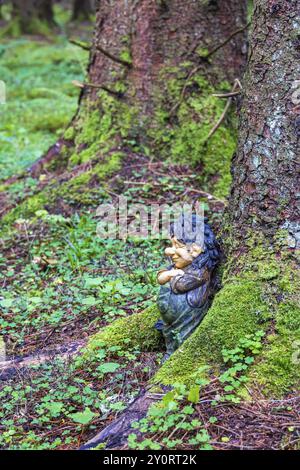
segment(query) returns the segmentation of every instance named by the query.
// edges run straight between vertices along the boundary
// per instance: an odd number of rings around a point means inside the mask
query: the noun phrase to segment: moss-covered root
[[[269,308],[264,300],[262,287],[258,282],[236,279],[229,282],[216,296],[212,307],[197,330],[192,335],[171,357],[159,370],[153,380],[165,384],[171,384],[175,382],[192,383],[199,374],[198,370],[203,366],[209,364],[216,369],[222,364],[222,348],[234,348],[240,339],[246,334],[253,333],[259,329],[267,328],[270,313]]]
[[[284,301],[277,309],[275,315],[275,332],[268,336],[268,343],[264,349],[259,360],[252,369],[250,375],[250,379],[260,383],[267,394],[277,397],[281,397],[290,392],[294,389],[299,391],[300,383],[300,304],[292,301]]]
[[[122,347],[126,346],[126,349],[133,347],[141,348],[142,351],[157,350],[161,344],[161,335],[155,328],[155,324],[159,317],[159,313],[155,304],[142,312],[128,317],[119,319],[113,322],[91,338],[84,353],[84,357],[88,359],[96,350],[106,345],[109,346],[118,346]]]

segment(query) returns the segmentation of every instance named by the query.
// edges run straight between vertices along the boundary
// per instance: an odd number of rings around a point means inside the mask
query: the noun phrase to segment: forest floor
[[[100,240],[95,236],[97,221],[95,216],[96,204],[90,207],[74,204],[71,210],[55,212],[38,211],[31,217],[18,219],[11,230],[2,229],[0,263],[0,352],[5,349],[7,360],[21,360],[29,356],[48,354],[49,360],[21,368],[16,365],[7,373],[0,374],[0,447],[12,449],[76,449],[117,417],[144,390],[160,363],[164,352],[143,352],[136,348],[128,350],[113,346],[97,350],[92,361],[82,363],[76,354],[79,347],[84,347],[90,336],[116,319],[140,312],[154,303],[157,292],[156,273],[163,264],[163,243],[159,239]],[[8,84],[8,103],[0,107],[0,185],[10,177],[20,174],[56,142],[75,112],[79,90],[71,84],[73,80],[83,80],[88,53],[70,44],[64,32],[55,38],[26,37],[12,40],[3,39],[0,46],[0,79]],[[178,383],[176,393],[167,397],[159,411],[141,425],[145,437],[137,443],[132,435],[124,448],[243,449],[290,449],[298,446],[300,421],[298,397],[290,395],[283,400],[268,402],[258,388],[247,402],[235,398],[226,402],[218,400],[223,391],[221,381],[215,377],[208,383],[198,384],[194,390],[187,390]],[[118,175],[127,186],[123,194],[130,200],[144,204],[155,202],[164,203],[183,198],[189,203],[201,197],[214,228],[218,228],[225,202],[209,195],[206,188],[199,192],[196,171],[187,166],[169,165],[128,155]],[[22,195],[30,196],[43,181],[42,177],[27,176],[2,189],[13,208]],[[105,190],[114,198],[118,187],[118,178],[112,177]],[[91,30],[83,28],[80,39],[88,40]],[[99,187],[99,201],[103,194]]]

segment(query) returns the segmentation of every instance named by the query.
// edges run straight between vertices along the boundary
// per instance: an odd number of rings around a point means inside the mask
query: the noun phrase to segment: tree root
[[[153,394],[149,391],[143,391],[132,403],[115,421],[106,427],[95,436],[82,446],[81,446],[79,450],[89,450],[95,448],[100,444],[105,444],[105,449],[119,449],[126,444],[128,435],[136,431],[133,430],[131,426],[133,422],[136,422],[145,417],[150,406],[157,401],[161,399],[161,395]]]
[[[76,341],[63,346],[59,347],[57,351],[52,351],[41,354],[33,355],[22,358],[23,357],[19,358],[0,362],[0,382],[5,381],[10,379],[17,374],[20,370],[28,367],[42,364],[53,359],[54,358],[59,356],[61,360],[67,360],[71,357],[75,355],[79,354],[80,350],[86,345],[86,341]]]

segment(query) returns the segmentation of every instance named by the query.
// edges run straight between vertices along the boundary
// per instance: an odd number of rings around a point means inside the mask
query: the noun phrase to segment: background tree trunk
[[[288,244],[291,249],[300,249],[299,161],[300,111],[299,105],[300,69],[299,24],[296,17],[299,10],[299,1],[281,2],[271,2],[264,0],[256,0],[253,21],[248,69],[244,82],[244,98],[241,116],[238,151],[233,163],[233,182],[229,208],[232,227],[238,252],[244,251],[246,237],[252,237],[254,233],[261,233],[271,242],[281,229],[289,231]]]
[[[245,4],[236,0],[225,2],[213,0],[202,2],[175,0],[148,0],[124,2],[114,0],[110,2],[101,2],[98,12],[89,73],[91,82],[101,84],[112,84],[124,76],[124,67],[109,58],[99,50],[99,46],[117,58],[127,53],[132,67],[125,68],[127,89],[125,98],[134,105],[139,105],[142,113],[153,112],[158,105],[155,101],[155,90],[159,87],[165,88],[165,78],[159,76],[165,67],[178,67],[185,61],[191,61],[190,72],[194,65],[201,67],[201,54],[205,55],[206,50],[212,51],[216,45],[221,44],[235,31],[245,25],[246,11]],[[213,69],[214,65],[218,64],[218,80],[227,79],[231,81],[241,74],[245,59],[245,35],[235,37],[213,57],[209,72],[216,78],[216,73]]]
[[[80,19],[87,20],[91,17],[89,16],[94,12],[94,8],[93,1],[91,0],[74,0],[73,5],[73,11],[72,20],[78,20]]]
[[[171,157],[173,161],[205,166],[203,174],[217,182],[221,196],[227,194],[229,181],[229,163],[235,147],[236,133],[230,117],[226,116],[220,131],[222,145],[216,135],[206,143],[208,135],[223,111],[226,102],[211,96],[216,91],[229,91],[235,79],[241,77],[246,61],[247,40],[246,21],[246,3],[235,0],[225,2],[213,0],[207,1],[162,0],[120,1],[113,0],[109,2],[100,2],[96,17],[96,26],[91,51],[87,82],[81,95],[77,118],[73,124],[74,132],[66,135],[87,134],[84,130],[93,116],[95,139],[85,143],[97,148],[96,138],[102,142],[97,151],[134,147],[134,151],[145,153],[161,160]],[[86,161],[87,151],[78,145],[69,150],[73,165]],[[97,134],[94,122],[99,119]]]
[[[52,5],[52,0],[12,0],[13,10],[12,12],[13,18],[19,20],[20,26],[22,32],[31,32],[34,28],[34,21],[42,22],[48,25],[54,25],[54,17]]]

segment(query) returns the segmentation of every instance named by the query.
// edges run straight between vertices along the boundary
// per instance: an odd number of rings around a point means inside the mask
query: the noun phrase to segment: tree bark
[[[80,19],[85,20],[89,20],[90,16],[94,11],[92,0],[74,0],[73,7],[73,11],[72,20],[75,21]]]
[[[280,1],[255,0],[248,68],[244,81],[244,94],[240,125],[238,150],[232,166],[233,180],[230,202],[230,215],[231,229],[237,242],[235,248],[239,254],[245,250],[245,241],[254,235],[260,233],[272,243],[281,229],[288,231],[287,243],[291,250],[300,249],[300,218],[299,189],[300,185],[299,172],[300,101],[299,97],[300,75],[299,18],[299,0],[286,2]]]
[[[211,50],[217,45],[221,44],[235,31],[245,25],[246,11],[244,2],[232,0],[226,2],[214,0],[205,1],[163,0],[119,1],[113,0],[109,2],[101,2],[98,10],[89,73],[90,82],[100,84],[112,84],[124,76],[124,66],[105,55],[102,51],[106,51],[116,58],[127,50],[131,62],[129,67],[125,68],[127,89],[125,96],[127,102],[139,107],[142,115],[153,114],[158,105],[155,101],[155,95],[158,88],[165,90],[165,78],[160,77],[162,70],[167,67],[178,67],[185,61],[191,61],[190,71],[204,62],[199,56],[199,51],[206,49]],[[245,61],[245,46],[246,32],[236,36],[222,49],[215,54],[209,67],[210,75],[216,80],[216,73],[213,69],[214,65],[218,65],[218,80],[227,79],[231,82],[240,75]],[[96,91],[91,89],[89,93],[91,99],[95,99]]]
[[[19,20],[20,26],[22,32],[32,32],[33,24],[36,20],[44,23],[50,25],[54,25],[54,18],[52,0],[12,0],[13,10],[12,12],[13,18]]]
[[[254,10],[247,72],[243,84],[243,102],[241,111],[238,149],[232,164],[233,181],[224,230],[226,234],[227,262],[223,272],[223,286],[203,321],[194,333],[171,357],[157,373],[156,380],[161,383],[169,384],[192,379],[199,365],[211,364],[212,368],[224,366],[222,350],[236,348],[239,342],[261,330],[263,335],[262,349],[248,373],[248,391],[254,383],[265,393],[272,396],[281,396],[299,390],[300,379],[299,358],[300,331],[299,258],[300,239],[299,170],[300,81],[299,42],[299,0],[284,1],[254,0]]]

